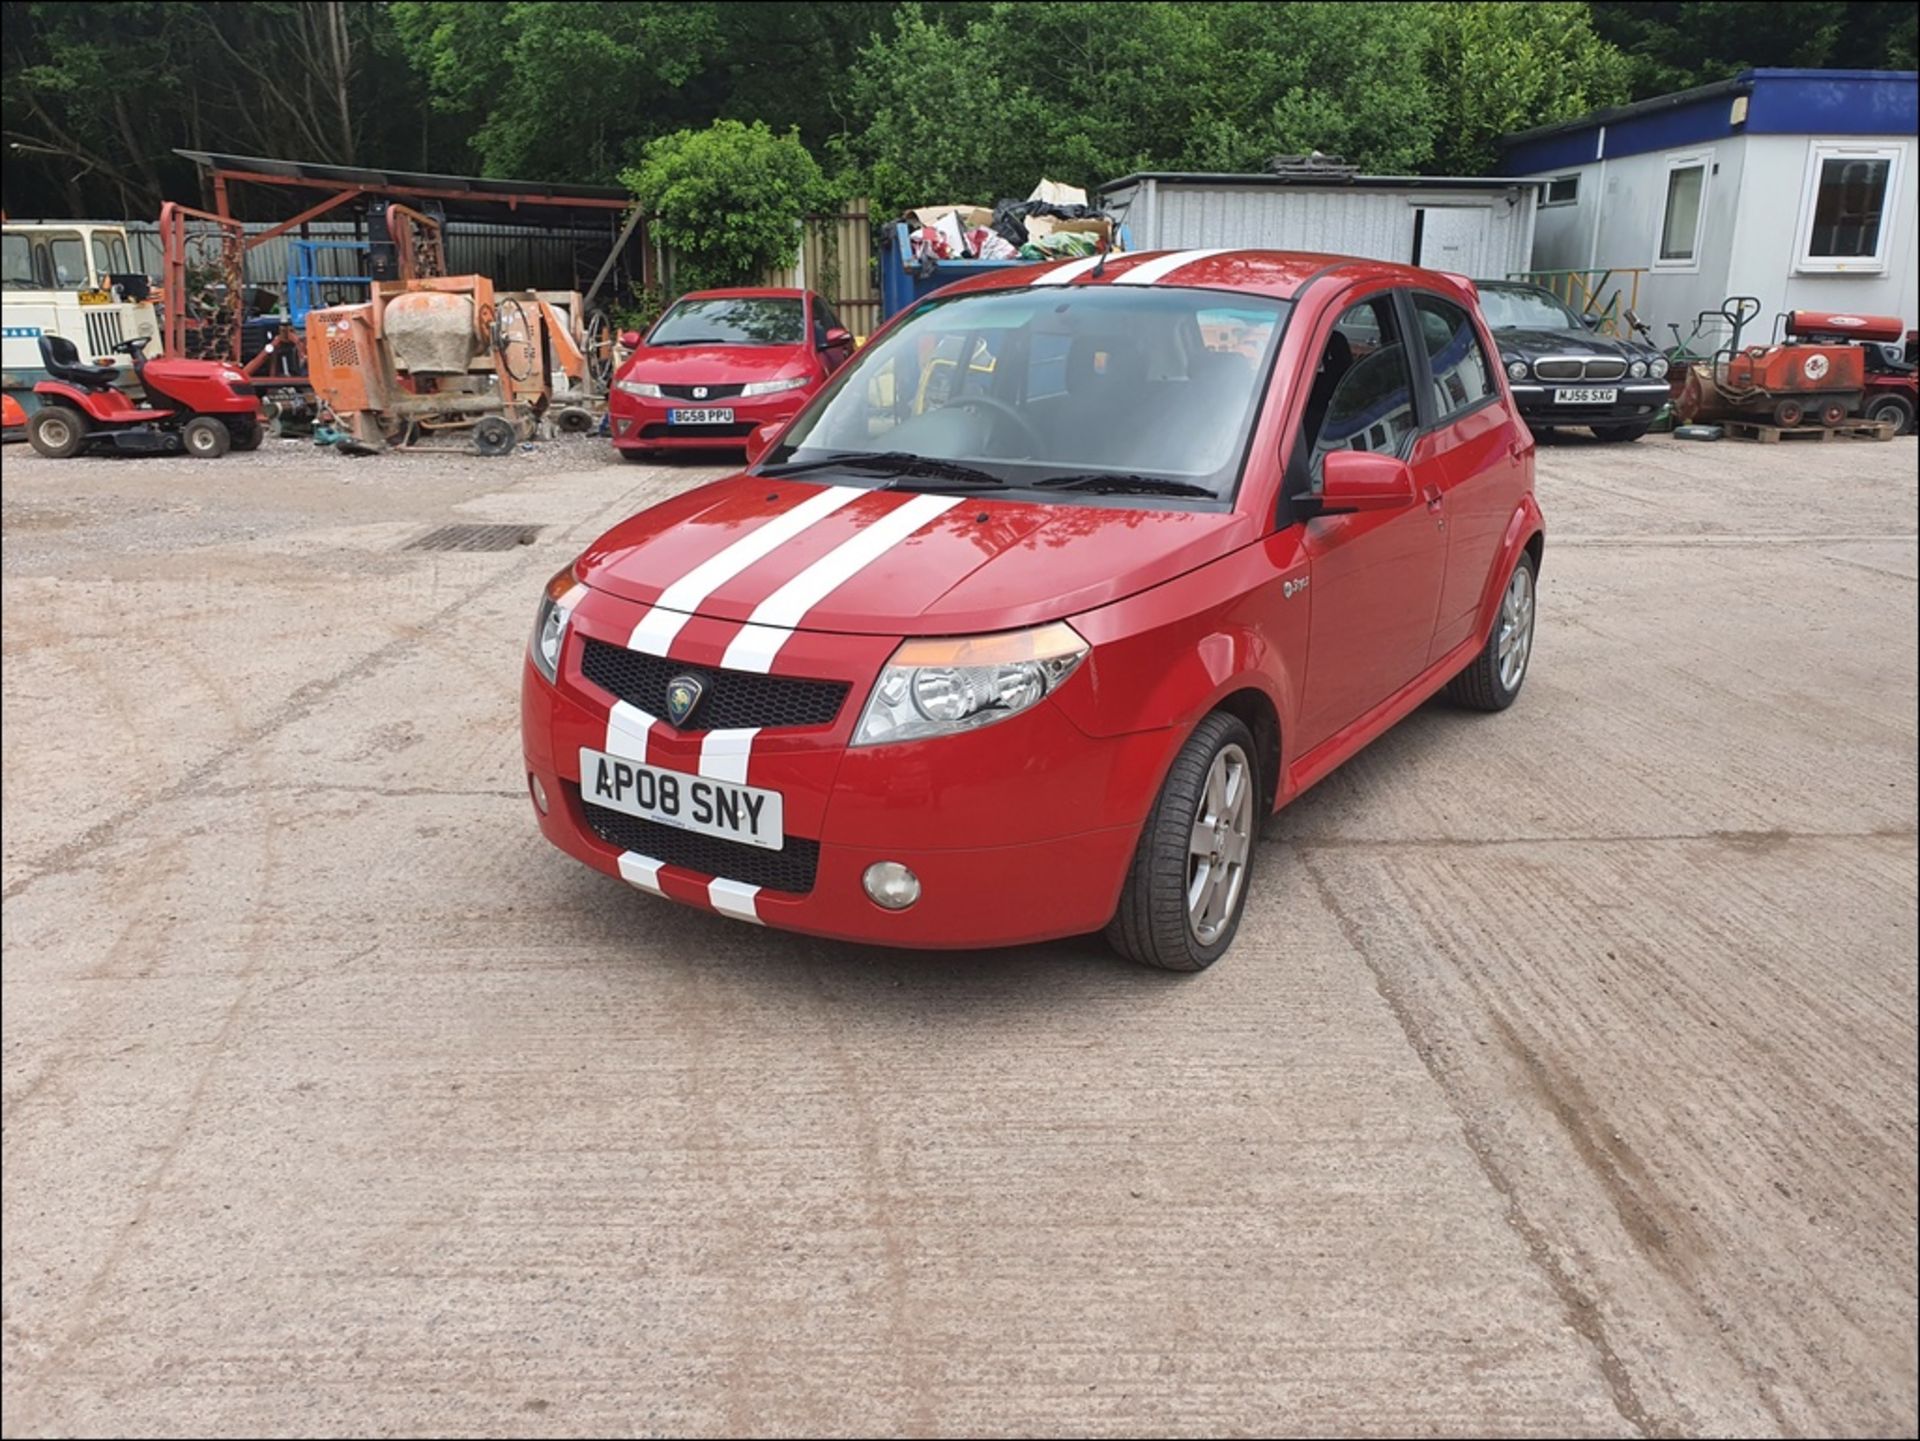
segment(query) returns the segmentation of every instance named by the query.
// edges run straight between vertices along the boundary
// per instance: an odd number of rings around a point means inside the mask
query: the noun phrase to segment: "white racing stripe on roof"
[[[1097,265],[1102,257],[1097,255],[1069,262],[1033,280],[1035,286],[1063,285],[1085,273]]]
[[[717,589],[813,525],[868,492],[862,487],[833,486],[825,489],[735,541],[665,588],[632,632],[627,648],[666,657],[671,643],[694,611]]]
[[[1183,250],[1169,253],[1135,264],[1113,282],[1121,285],[1145,285],[1154,283],[1174,271],[1194,262],[1228,252],[1232,247]]]
[[[755,900],[760,887],[729,879],[716,878],[708,885],[708,897],[711,905],[719,913],[756,924],[762,924],[757,912]]]
[[[921,494],[897,507],[809,566],[759,604],[729,646],[721,662],[723,668],[767,672],[784,641],[818,602],[893,547],[961,502],[961,497]]]

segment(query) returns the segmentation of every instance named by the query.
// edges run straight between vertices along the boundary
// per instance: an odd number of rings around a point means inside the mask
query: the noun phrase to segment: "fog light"
[[[549,813],[549,799],[544,786],[537,774],[529,773],[529,781],[531,796],[536,807],[541,814],[545,815]]]
[[[886,861],[871,865],[864,873],[863,884],[867,894],[877,905],[890,910],[904,910],[917,902],[921,892],[920,882],[911,870],[898,862]]]

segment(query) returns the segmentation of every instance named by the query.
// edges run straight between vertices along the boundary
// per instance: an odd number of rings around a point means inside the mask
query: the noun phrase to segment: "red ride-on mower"
[[[38,347],[50,378],[34,384],[39,406],[28,422],[28,438],[35,452],[50,458],[67,458],[90,448],[114,448],[123,452],[150,453],[182,450],[194,458],[219,458],[231,449],[250,450],[259,446],[262,431],[255,389],[240,369],[222,362],[162,357],[148,362],[143,355],[149,338],[137,337],[112,348],[131,357],[144,394],[145,406],[136,405],[113,383],[118,372],[111,367],[83,364],[74,342],[61,336],[41,335]]]

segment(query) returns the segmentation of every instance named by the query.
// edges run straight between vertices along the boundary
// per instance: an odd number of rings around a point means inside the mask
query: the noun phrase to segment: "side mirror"
[[[1322,488],[1318,495],[1301,499],[1318,500],[1317,515],[1400,510],[1413,505],[1417,495],[1410,466],[1396,456],[1362,451],[1343,450],[1328,453],[1323,460]]]
[[[1602,316],[1588,312],[1583,312],[1580,317],[1583,324],[1589,330],[1597,329],[1602,322]]]
[[[765,421],[750,432],[746,444],[746,458],[749,465],[755,464],[771,448],[787,423],[786,419]]]
[[[1629,307],[1623,311],[1623,317],[1630,328],[1637,331],[1645,330],[1646,326],[1633,308]]]
[[[642,337],[639,331],[630,329],[621,331],[618,336],[618,342],[621,347],[630,350],[638,349],[642,343]]]
[[[842,327],[834,327],[826,330],[822,348],[833,348],[843,346],[851,346],[853,342],[853,337],[850,331]]]

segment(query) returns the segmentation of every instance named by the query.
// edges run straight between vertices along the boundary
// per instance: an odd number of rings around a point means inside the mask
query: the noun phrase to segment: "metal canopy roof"
[[[1243,173],[1179,172],[1135,172],[1099,185],[1097,193],[1104,194],[1145,180],[1186,185],[1286,187],[1304,189],[1413,189],[1470,191],[1497,191],[1519,186],[1537,186],[1544,182],[1534,177],[1374,176],[1370,175],[1341,176],[1279,175],[1267,172]]]
[[[363,190],[371,194],[439,202],[451,217],[529,224],[582,223],[598,225],[634,206],[633,198],[619,187],[555,184],[523,180],[487,178],[332,165],[179,148],[174,152],[225,179],[325,191]],[[292,210],[298,205],[277,206],[251,193],[247,209]]]

